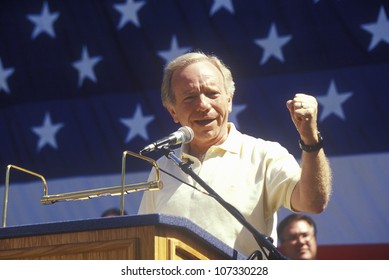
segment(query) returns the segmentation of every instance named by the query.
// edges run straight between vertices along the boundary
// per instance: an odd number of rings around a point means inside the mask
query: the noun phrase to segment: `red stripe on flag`
[[[389,260],[389,244],[357,244],[353,245],[323,245],[318,247],[318,252],[317,259],[322,260]]]

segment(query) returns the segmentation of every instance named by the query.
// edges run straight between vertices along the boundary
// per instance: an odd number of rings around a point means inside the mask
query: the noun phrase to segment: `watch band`
[[[323,139],[319,131],[317,135],[318,137],[318,143],[314,145],[307,145],[300,139],[299,141],[299,145],[301,149],[302,150],[309,153],[317,151],[323,148]]]

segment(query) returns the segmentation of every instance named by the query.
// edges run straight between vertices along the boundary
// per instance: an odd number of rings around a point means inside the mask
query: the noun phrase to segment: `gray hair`
[[[211,63],[220,70],[224,80],[224,87],[227,95],[232,98],[234,94],[235,90],[235,84],[233,80],[231,72],[229,69],[220,59],[213,55],[207,55],[201,52],[191,52],[179,56],[167,64],[164,70],[163,80],[161,87],[161,95],[163,106],[167,108],[170,104],[175,104],[175,97],[172,89],[171,82],[172,77],[175,71],[180,70],[191,64],[201,61],[207,61]]]

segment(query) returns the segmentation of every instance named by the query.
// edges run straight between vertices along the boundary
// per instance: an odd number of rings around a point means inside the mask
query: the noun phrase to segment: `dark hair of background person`
[[[120,216],[121,214],[121,212],[119,208],[110,208],[106,210],[102,213],[101,217],[105,217]],[[124,215],[127,215],[127,213],[128,212],[124,211]]]
[[[284,241],[284,230],[287,226],[293,222],[297,221],[302,220],[306,221],[308,224],[314,228],[314,235],[316,238],[317,234],[317,228],[316,224],[312,218],[306,215],[302,214],[291,214],[285,218],[281,221],[277,227],[277,232],[278,238],[281,243]]]

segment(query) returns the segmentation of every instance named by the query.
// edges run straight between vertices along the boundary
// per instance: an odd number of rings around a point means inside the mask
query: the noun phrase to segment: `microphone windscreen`
[[[177,130],[183,133],[183,137],[182,142],[184,144],[190,143],[193,139],[194,138],[194,134],[193,130],[189,127],[188,126],[185,126],[181,127]]]

